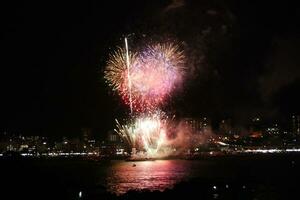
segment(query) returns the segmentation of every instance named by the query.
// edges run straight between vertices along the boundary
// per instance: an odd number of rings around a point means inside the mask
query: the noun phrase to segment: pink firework
[[[129,68],[126,64],[125,50],[120,50],[114,53],[110,58],[105,73],[105,78],[114,89],[118,91],[124,101],[128,106],[130,103],[130,95],[132,95],[131,101],[134,111],[141,111],[152,110],[163,104],[167,98],[179,85],[183,79],[184,71],[184,55],[179,46],[172,43],[168,43],[164,44],[160,44],[150,45],[140,52],[128,55],[130,59],[129,64]]]

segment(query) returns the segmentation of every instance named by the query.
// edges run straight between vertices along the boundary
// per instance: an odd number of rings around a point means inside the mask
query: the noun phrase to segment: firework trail
[[[130,105],[130,109],[131,115],[133,111],[132,104],[132,98],[131,85],[130,70],[130,64],[129,57],[128,44],[127,39],[125,36],[125,40],[126,56],[127,72],[128,76],[127,74],[128,81],[129,97]]]

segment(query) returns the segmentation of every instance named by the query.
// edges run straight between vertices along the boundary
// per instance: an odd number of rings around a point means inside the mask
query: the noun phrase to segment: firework
[[[179,46],[172,43],[168,43],[162,44],[149,45],[137,53],[128,52],[126,49],[119,48],[111,54],[105,72],[105,78],[108,83],[114,90],[118,92],[126,104],[128,105],[136,111],[152,110],[158,107],[165,102],[166,99],[171,93],[182,81],[184,73],[184,55]]]
[[[173,43],[159,43],[148,45],[136,52],[129,50],[127,40],[125,37],[125,48],[119,48],[110,55],[105,72],[105,78],[110,87],[121,96],[125,103],[130,107],[131,118],[124,126],[116,120],[117,127],[115,130],[125,142],[139,153],[143,153],[143,156],[155,158],[167,155],[170,150],[170,140],[168,132],[169,124],[168,118],[159,108],[179,85],[182,83],[185,70],[184,65],[185,57],[179,46]]]
[[[167,119],[164,119],[160,111],[151,115],[144,115],[137,117],[130,123],[126,125],[121,125],[117,120],[117,128],[115,130],[123,140],[127,142],[130,146],[139,150],[140,151],[145,153],[148,157],[158,157],[162,150],[167,144],[167,134],[166,136],[168,124],[167,123]]]
[[[126,95],[128,84],[128,75],[127,58],[126,50],[120,47],[109,56],[109,60],[107,63],[107,67],[105,71],[105,76],[103,77],[107,80],[106,82],[111,86],[114,91],[119,91],[121,96]],[[128,53],[129,60],[130,60],[133,65],[135,65],[137,59],[136,54]]]

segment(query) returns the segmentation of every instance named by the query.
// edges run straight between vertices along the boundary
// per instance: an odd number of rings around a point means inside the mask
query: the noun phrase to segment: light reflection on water
[[[191,162],[187,161],[177,160],[158,160],[154,161],[149,161],[131,162],[117,161],[113,163],[108,171],[109,173],[106,180],[107,189],[112,192],[117,194],[121,194],[125,193],[130,190],[137,190],[148,189],[152,191],[154,190],[158,190],[162,191],[167,188],[172,188],[175,184],[179,182],[187,179],[192,176],[191,171],[191,166],[192,168]],[[135,167],[133,166],[135,163]]]

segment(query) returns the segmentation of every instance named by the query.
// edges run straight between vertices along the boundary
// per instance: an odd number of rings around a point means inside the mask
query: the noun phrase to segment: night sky
[[[114,119],[128,115],[128,110],[104,82],[103,72],[109,52],[118,45],[122,45],[122,40],[125,35],[130,35],[130,42],[134,43],[142,38],[146,40],[155,39],[173,38],[184,46],[187,58],[188,77],[182,89],[172,97],[166,109],[182,117],[194,117],[209,116],[215,123],[224,118],[232,118],[235,124],[246,125],[252,117],[259,116],[268,121],[286,121],[290,115],[300,113],[300,98],[298,94],[300,87],[300,57],[298,53],[300,49],[299,13],[296,6],[286,1],[279,3],[272,1],[255,1],[197,0],[123,1],[112,0],[106,1],[71,3],[38,2],[8,3],[0,5],[1,34],[0,85],[1,93],[1,114],[0,131],[12,131],[30,135],[37,134],[52,136],[76,136],[80,134],[80,128],[89,127],[94,130],[94,134],[104,136],[106,132],[114,127]]]

